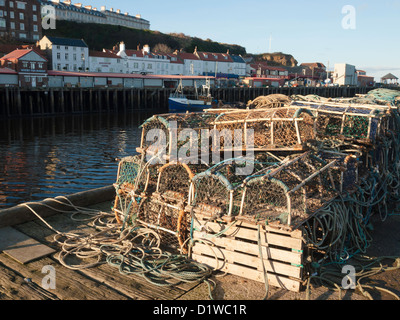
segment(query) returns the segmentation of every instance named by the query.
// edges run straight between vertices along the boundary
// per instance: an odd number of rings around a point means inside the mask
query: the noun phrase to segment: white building
[[[335,64],[334,68],[333,77],[333,82],[334,84],[343,85],[357,85],[357,79],[356,67],[353,65],[348,64],[344,63],[339,63],[341,64]]]
[[[192,53],[188,53],[179,51],[175,51],[174,54],[177,58],[183,62],[182,70],[182,74],[187,75],[202,75],[203,71],[203,64],[201,60],[200,60],[198,56]]]
[[[39,41],[40,49],[45,51],[49,62],[49,69],[55,70],[74,71],[86,71],[89,67],[89,50],[87,45],[84,40],[64,38],[50,37],[45,36]]]
[[[148,20],[142,19],[140,14],[133,16],[129,15],[127,12],[123,13],[119,9],[115,10],[111,7],[108,11],[104,5],[99,9],[90,5],[85,5],[78,3],[73,4],[70,0],[60,1],[62,0],[38,0],[41,5],[42,13],[42,17],[51,12],[49,11],[55,12],[55,16],[56,20],[62,20],[73,21],[83,23],[92,23],[116,25],[124,26],[129,28],[144,29],[150,29],[150,23]],[[52,6],[54,9],[50,10]]]
[[[119,46],[119,50],[116,54],[123,59],[125,66],[125,71],[128,73],[155,74],[165,75],[174,74],[175,65],[176,63],[174,61],[174,67],[171,66],[171,61],[167,54],[156,53],[151,53],[150,48],[147,44],[141,50],[138,47],[137,50],[126,49],[124,42],[121,42]]]
[[[202,62],[202,75],[212,75],[225,74],[223,75],[233,74],[234,68],[234,62],[228,53],[222,53],[202,52],[198,52],[196,47],[194,53]]]
[[[126,66],[123,59],[119,56],[114,53],[110,52],[100,51],[89,51],[89,72],[116,73],[127,73]]]
[[[230,55],[230,56],[233,61],[233,74],[238,76],[240,77],[244,77],[246,76],[247,66],[245,61],[242,57],[241,55]]]

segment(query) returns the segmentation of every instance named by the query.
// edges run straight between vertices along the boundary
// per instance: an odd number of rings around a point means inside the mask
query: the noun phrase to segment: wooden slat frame
[[[293,231],[262,226],[261,231],[261,249],[263,260],[261,260],[258,242],[258,225],[249,222],[239,221],[232,223],[221,220],[208,222],[207,217],[197,214],[193,224],[193,236],[194,244],[192,250],[192,258],[197,261],[208,265],[218,270],[260,282],[265,282],[265,277],[263,269],[263,264],[267,272],[267,277],[270,285],[296,292],[300,291],[303,275],[303,233],[299,230]],[[214,235],[222,231],[219,236]]]

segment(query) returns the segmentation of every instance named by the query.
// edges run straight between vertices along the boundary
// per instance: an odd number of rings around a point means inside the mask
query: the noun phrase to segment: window
[[[21,2],[17,2],[17,8],[20,9],[25,9],[25,3]]]
[[[38,32],[38,26],[36,25],[33,26],[33,31],[36,32]]]
[[[28,38],[26,37],[28,36],[24,33],[20,33],[19,36],[19,38],[24,39]]]
[[[147,67],[148,69],[152,69],[152,64],[149,63]]]
[[[14,12],[12,11],[10,11],[10,19],[14,19],[15,17]]]
[[[35,70],[36,65],[35,62],[31,62],[31,70]]]
[[[57,59],[60,60],[61,58],[61,54],[59,53],[57,53]]]
[[[73,54],[73,60],[76,61],[77,59],[77,55],[75,54]]]
[[[65,53],[65,60],[68,60],[69,58],[69,54],[67,53]]]
[[[11,29],[15,29],[15,22],[10,22],[10,27]]]
[[[22,63],[24,68],[27,68],[28,64],[27,62],[24,62]]]
[[[35,5],[32,6],[33,11],[36,11],[37,10],[37,6]]]
[[[13,1],[12,2],[11,0],[9,4],[10,8],[14,8],[14,4]],[[0,0],[0,2],[1,2],[1,1]]]
[[[26,82],[28,82],[26,83],[30,82],[31,79],[30,76],[26,76],[24,77],[25,81]]]
[[[20,30],[22,31],[26,30],[25,29],[24,23],[20,23]]]
[[[5,0],[0,0],[0,6],[5,6]]]
[[[68,46],[65,46],[65,50],[68,50]]]
[[[6,26],[6,20],[2,18],[0,18],[0,27],[1,27],[5,28]]]
[[[20,20],[24,20],[24,13],[19,13],[19,18]]]
[[[37,20],[37,15],[33,15],[33,21],[36,22]]]
[[[43,68],[43,63],[38,63],[38,68],[41,69]]]

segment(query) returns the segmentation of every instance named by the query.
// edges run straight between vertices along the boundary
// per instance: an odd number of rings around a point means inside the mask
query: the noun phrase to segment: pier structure
[[[162,88],[68,88],[29,89],[5,87],[0,89],[0,118],[24,116],[41,116],[86,113],[117,112],[137,112],[158,113],[168,111],[168,98],[176,89]],[[211,94],[217,102],[227,103],[246,102],[255,98],[272,94],[299,95],[317,95],[323,97],[353,97],[358,94],[367,94],[370,89],[363,87],[308,87],[254,88],[238,87],[236,88],[211,88]]]

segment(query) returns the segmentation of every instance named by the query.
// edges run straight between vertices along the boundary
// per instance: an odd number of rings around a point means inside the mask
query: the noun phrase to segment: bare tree
[[[173,53],[173,51],[168,45],[160,43],[159,43],[155,45],[153,51],[154,49],[154,52],[164,53],[169,54],[169,53]]]

